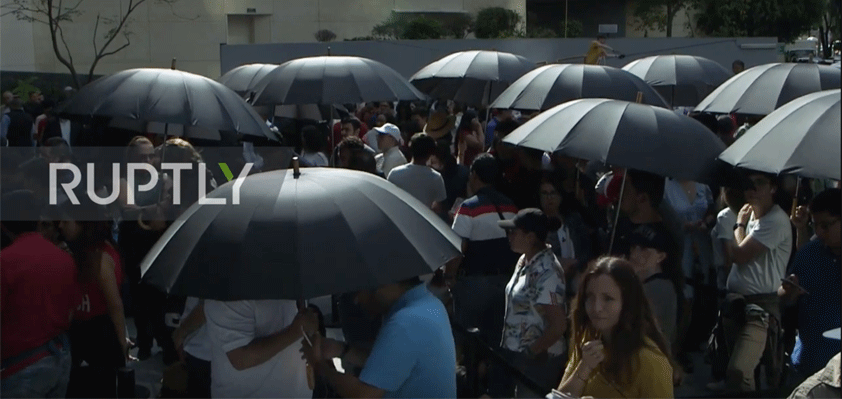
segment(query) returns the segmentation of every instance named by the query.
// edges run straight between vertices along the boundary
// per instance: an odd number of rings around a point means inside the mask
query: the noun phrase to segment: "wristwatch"
[[[736,223],[733,228],[735,231],[738,227],[742,227],[743,229],[747,229],[747,225],[745,224],[740,223]]]

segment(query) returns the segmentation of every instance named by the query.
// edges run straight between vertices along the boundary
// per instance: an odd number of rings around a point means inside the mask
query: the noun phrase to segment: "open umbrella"
[[[736,113],[750,115],[768,115],[780,106],[809,93],[840,88],[840,73],[838,69],[825,65],[798,63],[773,63],[750,68],[733,77],[721,85],[697,105],[696,111],[714,113]]]
[[[434,98],[451,100],[472,105],[485,106],[489,104],[512,83],[536,66],[534,62],[520,56],[506,52],[473,50],[453,53],[422,68],[410,78],[410,82],[423,92]]]
[[[617,68],[607,66],[576,64],[545,65],[529,72],[509,86],[492,104],[491,108],[543,111],[565,102],[582,98],[603,98],[630,101],[635,101],[639,91],[643,93],[643,103],[661,107],[669,108],[663,98],[641,79],[630,73]]]
[[[270,72],[280,65],[274,64],[262,64],[258,63],[243,65],[233,69],[222,76],[217,80],[222,84],[236,92],[242,96],[246,95],[253,91],[258,81],[264,77]]]
[[[297,169],[262,173],[246,177],[238,190],[236,182],[229,182],[207,195],[212,199],[227,199],[228,205],[193,205],[168,229],[142,262],[143,279],[168,293],[220,300],[267,299],[305,299],[375,287],[432,272],[458,254],[461,241],[442,220],[418,200],[385,180],[374,175],[350,170],[326,168],[305,168],[298,173]],[[240,203],[232,205],[232,199],[238,191]]]
[[[620,167],[636,169],[674,178],[698,181],[711,181],[713,171],[718,170],[717,157],[725,148],[724,143],[700,122],[667,109],[648,105],[608,99],[580,99],[561,104],[534,117],[505,137],[504,142],[548,152],[557,152],[570,157],[596,161]]]
[[[165,124],[167,128],[171,124],[217,131],[229,131],[261,137],[277,141],[278,139],[269,129],[253,108],[234,92],[221,84],[207,78],[186,72],[168,69],[146,68],[127,70],[103,77],[83,87],[73,96],[56,109],[56,114],[67,117],[107,117],[146,122],[157,122]]]
[[[640,78],[655,89],[673,106],[694,107],[721,84],[733,76],[733,73],[718,63],[704,57],[685,55],[660,55],[639,59],[631,62],[622,68]]]
[[[409,83],[406,79],[393,69],[379,62],[361,57],[333,56],[321,56],[296,59],[282,64],[268,73],[254,87],[255,94],[252,103],[256,105],[319,104],[342,104],[374,101],[425,100],[425,96]]]
[[[767,116],[755,125],[720,155],[720,159],[736,167],[778,174],[791,173],[804,177],[840,180],[840,174],[842,154],[840,150],[842,131],[840,124],[840,89],[812,93],[791,101]]]

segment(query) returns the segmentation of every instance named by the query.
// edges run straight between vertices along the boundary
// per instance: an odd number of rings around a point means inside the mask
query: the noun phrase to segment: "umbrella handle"
[[[626,177],[628,173],[628,168],[624,169],[623,177],[621,185],[620,197],[619,197],[612,230],[611,237],[609,245],[609,250],[608,254],[610,255],[613,250],[616,233],[618,223],[621,210],[622,199],[623,199],[626,182]]]

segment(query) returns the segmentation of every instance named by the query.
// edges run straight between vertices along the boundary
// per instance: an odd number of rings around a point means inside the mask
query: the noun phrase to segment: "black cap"
[[[498,225],[505,230],[517,228],[527,232],[533,232],[540,237],[541,236],[545,236],[549,230],[549,218],[540,209],[534,208],[527,208],[518,212],[514,218],[507,220],[502,220],[498,221]]]
[[[632,246],[639,246],[643,248],[652,248],[662,252],[668,253],[676,248],[669,233],[661,229],[656,228],[650,225],[643,224],[637,227],[629,236],[629,244]]]

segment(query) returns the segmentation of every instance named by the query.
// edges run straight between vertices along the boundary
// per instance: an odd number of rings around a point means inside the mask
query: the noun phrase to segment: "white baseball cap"
[[[390,123],[386,123],[381,127],[377,127],[373,129],[380,134],[386,134],[392,136],[398,143],[402,145],[403,141],[400,130],[396,125]]]

